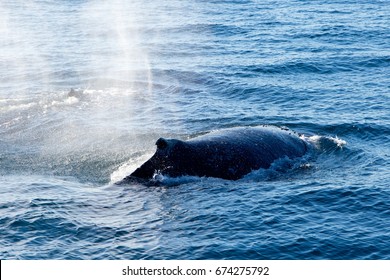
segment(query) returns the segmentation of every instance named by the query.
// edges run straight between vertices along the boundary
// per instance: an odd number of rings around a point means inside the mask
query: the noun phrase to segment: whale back
[[[307,150],[306,143],[293,131],[270,126],[262,126],[264,127],[246,128],[234,128],[217,131],[185,141],[174,139],[167,139],[161,138],[156,141],[157,149],[153,156],[130,175],[138,178],[151,179],[157,173],[173,177],[184,176],[182,175],[206,177],[215,177],[232,180],[239,179],[253,170],[261,168],[269,168],[272,163],[276,160],[284,157],[293,158],[302,156]]]

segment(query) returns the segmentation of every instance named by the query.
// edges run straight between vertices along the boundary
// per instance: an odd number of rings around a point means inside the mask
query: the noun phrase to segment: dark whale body
[[[290,130],[271,126],[263,126],[259,127],[246,127],[226,129],[214,132],[185,141],[174,139],[167,139],[161,138],[156,141],[157,150],[153,156],[141,166],[123,180],[124,182],[139,179],[152,179],[156,173],[173,177],[186,176],[214,177],[231,180],[236,180],[241,178],[252,171],[262,168],[269,168],[274,161],[281,158],[287,157],[291,159],[304,155],[308,148],[306,142],[300,138],[298,134]]]

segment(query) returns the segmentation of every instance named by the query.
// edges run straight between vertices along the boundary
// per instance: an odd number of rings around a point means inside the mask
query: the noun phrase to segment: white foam
[[[323,136],[315,135],[307,138],[306,139],[309,143],[313,144],[316,148],[321,149],[334,146],[332,147],[342,148],[347,145],[347,142],[345,140],[341,139],[336,136],[335,137],[327,136]]]
[[[132,157],[126,162],[121,165],[111,174],[110,179],[110,183],[113,184],[120,181],[127,176],[133,172],[141,165],[153,155],[150,153],[146,153],[142,155],[137,157]]]

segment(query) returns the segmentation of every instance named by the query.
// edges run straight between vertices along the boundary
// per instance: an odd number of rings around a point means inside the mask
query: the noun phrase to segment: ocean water
[[[125,1],[81,0],[55,1],[45,0],[17,1],[1,0],[0,8],[0,259],[390,259],[390,5],[387,0],[258,0],[235,1],[213,0]],[[155,140],[161,137],[187,139],[212,131],[230,127],[255,126],[264,124],[288,127],[304,135],[314,148],[304,157],[291,162],[277,162],[269,170],[257,170],[237,181],[197,177],[163,178],[158,186],[135,184],[115,185],[155,152]]]

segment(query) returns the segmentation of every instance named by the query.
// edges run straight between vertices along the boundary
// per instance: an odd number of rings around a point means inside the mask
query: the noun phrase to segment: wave
[[[144,103],[135,92],[110,89],[112,90],[77,90],[75,96],[69,96],[68,92],[64,91],[42,97],[42,95],[27,99],[13,99],[3,100],[1,123],[0,160],[1,164],[0,173],[49,174],[60,176],[74,176],[83,182],[94,182],[101,184],[116,182],[129,174],[153,152],[154,147],[153,143],[162,135],[168,134],[160,130],[153,131],[146,126],[139,130],[135,124],[149,122],[156,126],[155,118],[149,116],[150,102],[145,102],[145,107],[137,106]],[[217,119],[198,119],[204,113],[199,113],[200,115],[186,121],[186,125],[192,129],[180,134],[169,132],[173,137],[193,137],[208,129],[216,129],[215,122],[219,123],[218,128],[240,126],[254,126],[266,123],[271,125],[286,126],[300,133],[322,153],[333,153],[347,146],[345,142],[356,141],[373,141],[380,143],[390,138],[390,130],[387,126],[376,123],[349,123],[327,124],[306,123],[297,118],[290,118],[286,123],[286,118],[274,119],[262,119],[257,116],[240,119],[222,116]],[[115,117],[122,116],[130,121],[126,116],[129,112],[127,106],[120,107],[127,102],[135,102],[141,119],[135,117],[126,129],[121,119],[113,120],[111,108],[117,109]],[[198,83],[203,83],[207,76],[200,75],[188,78],[188,84],[194,83],[194,89]],[[252,95],[257,96],[255,87],[236,93],[238,98],[243,95],[247,97]],[[272,177],[272,172],[284,169],[277,168],[265,174],[257,173],[257,179]],[[298,170],[311,167],[310,159],[307,164],[302,161],[298,167],[292,168]],[[351,147],[346,153],[356,153],[359,148]],[[280,87],[271,87],[267,89],[275,93]],[[170,182],[165,178],[161,178],[169,184],[178,184],[175,180]],[[184,182],[193,180],[186,178]]]
[[[297,123],[285,124],[295,129],[300,129],[310,135],[314,133],[327,136],[340,137],[345,138],[349,137],[357,138],[361,140],[383,140],[390,137],[390,129],[387,125],[376,123],[371,123],[367,122],[361,123],[347,123],[325,124],[317,124],[311,123],[299,122]]]
[[[153,31],[158,33],[162,32],[170,34],[179,34],[183,33],[188,35],[188,33],[197,35],[200,34],[207,34],[209,33],[216,36],[221,36],[226,37],[233,36],[247,33],[246,29],[242,28],[238,26],[222,24],[210,23],[198,23],[194,24],[188,24],[175,27],[166,27],[158,29],[153,29],[149,31],[153,32]]]
[[[328,57],[321,60],[312,58],[313,59],[303,60],[287,61],[282,63],[278,63],[259,65],[243,65],[231,67],[231,71],[240,76],[241,77],[251,77],[260,74],[282,74],[286,75],[309,74],[319,74],[323,75],[328,74],[334,74],[344,72],[360,72],[372,68],[384,68],[390,66],[390,56],[366,57],[348,57]]]

